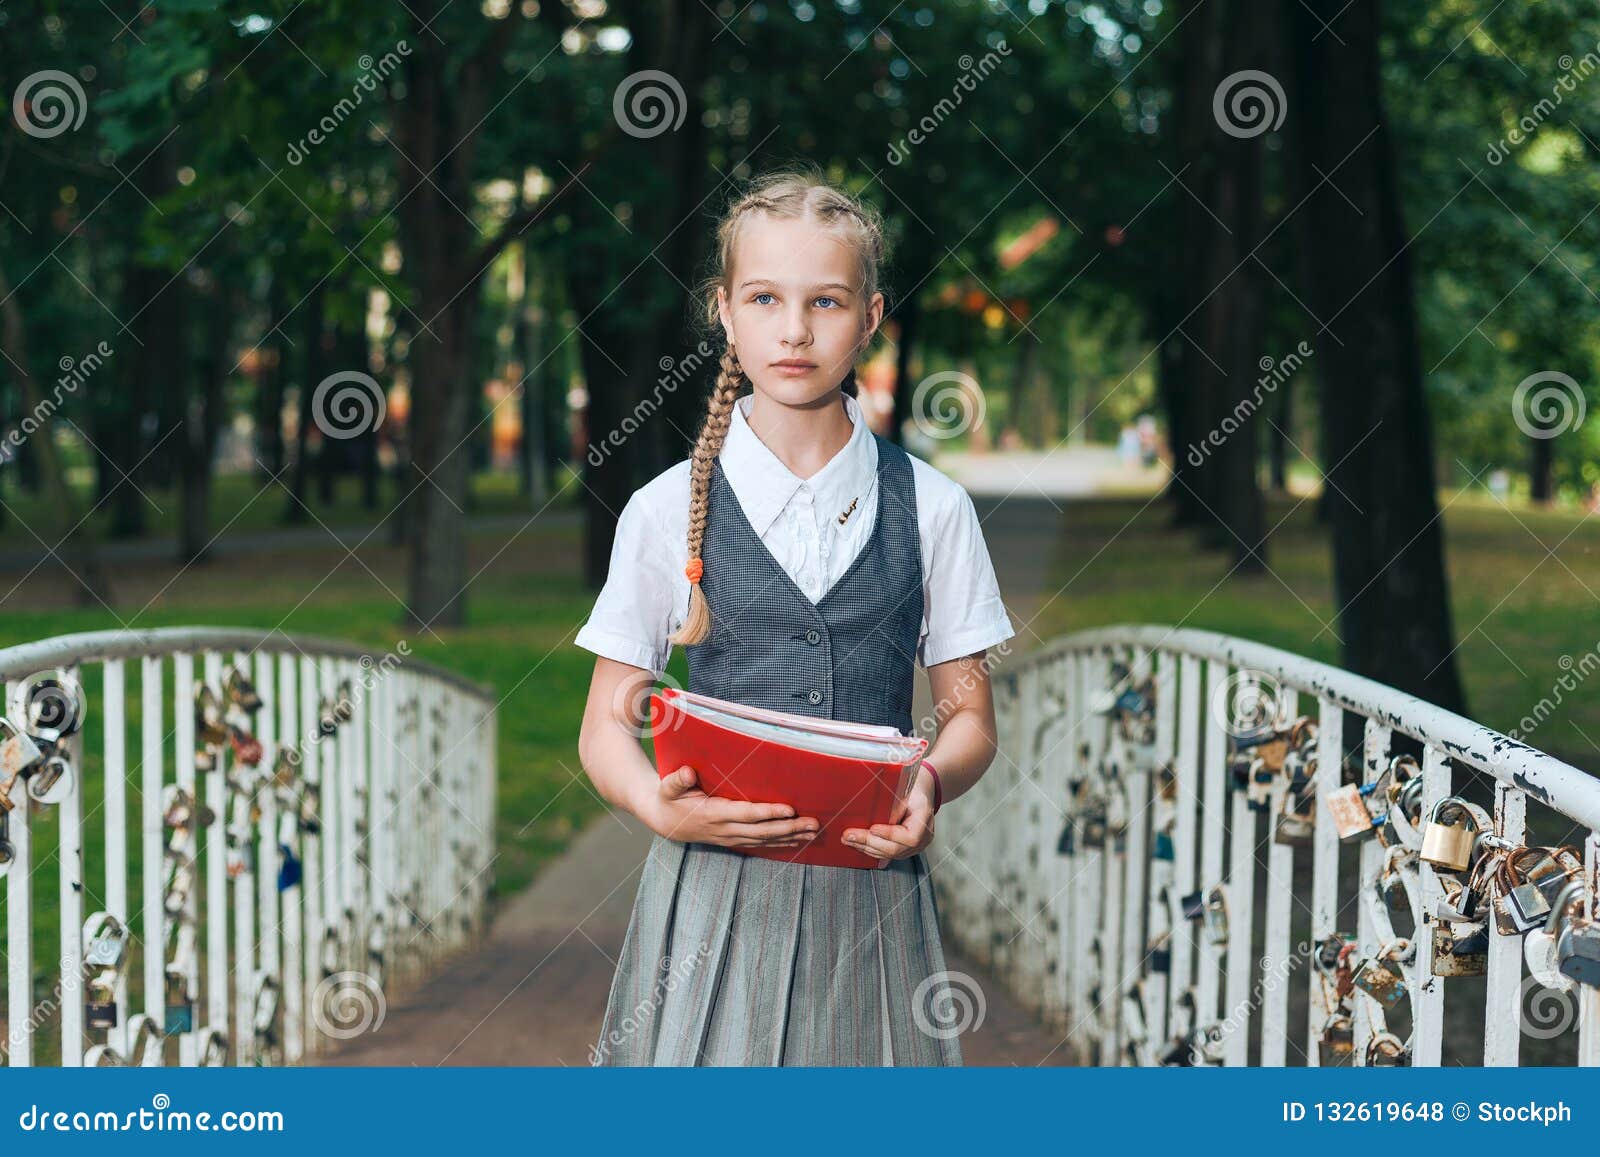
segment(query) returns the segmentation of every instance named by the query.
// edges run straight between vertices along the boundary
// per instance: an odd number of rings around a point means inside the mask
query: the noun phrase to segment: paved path
[[[391,1003],[380,1029],[344,1044],[325,1063],[357,1065],[586,1065],[599,1026],[649,841],[649,831],[627,813],[607,812],[581,833],[568,853],[548,867],[529,890],[507,902],[495,920],[484,949],[460,957],[427,982]],[[1054,543],[1057,508],[1046,498],[1014,498],[1002,504],[981,497],[975,500],[1012,618],[1020,628],[1041,602]],[[947,947],[947,966],[976,976],[987,1001],[984,1024],[962,1036],[963,1056],[970,1066],[1066,1064],[1068,1053],[976,965]],[[925,678],[919,674],[913,714],[920,717],[932,709]],[[1016,650],[1029,650],[1037,641],[1022,629]]]

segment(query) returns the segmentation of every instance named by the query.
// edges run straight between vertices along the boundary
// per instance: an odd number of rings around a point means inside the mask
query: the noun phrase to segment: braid
[[[733,408],[747,382],[734,349],[730,346],[724,350],[718,377],[710,396],[707,412],[692,454],[691,464],[688,539],[689,562],[685,570],[691,582],[690,602],[684,625],[668,640],[674,644],[686,645],[703,642],[710,634],[712,623],[711,612],[700,585],[703,572],[702,550],[708,507],[712,465],[720,452],[731,422]]]

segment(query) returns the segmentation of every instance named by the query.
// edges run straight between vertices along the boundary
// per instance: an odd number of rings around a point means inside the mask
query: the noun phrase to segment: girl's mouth
[[[782,373],[789,376],[801,376],[817,368],[815,363],[796,360],[787,360],[773,363],[773,368]]]

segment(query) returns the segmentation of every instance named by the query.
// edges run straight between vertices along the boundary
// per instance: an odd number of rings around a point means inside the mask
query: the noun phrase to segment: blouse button
[[[817,705],[821,703],[823,698],[823,694],[820,690],[814,689],[809,692],[808,701],[813,705]]]
[[[808,644],[815,645],[819,643],[821,638],[820,632],[814,629],[806,631],[805,640]]]

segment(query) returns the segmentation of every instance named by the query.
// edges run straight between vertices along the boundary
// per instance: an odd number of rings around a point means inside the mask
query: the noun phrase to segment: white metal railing
[[[940,842],[954,864],[937,875],[944,921],[954,939],[1065,1035],[1078,1062],[1102,1064],[1435,1064],[1448,1063],[1517,1065],[1525,1035],[1543,1040],[1535,1063],[1600,1064],[1600,926],[1593,922],[1600,861],[1600,781],[1534,748],[1384,685],[1278,649],[1213,633],[1144,625],[1069,635],[993,673],[1001,752],[978,785],[941,820]],[[1516,852],[1540,830],[1546,846],[1578,844],[1578,856]],[[1525,885],[1522,911],[1499,903],[1513,885]],[[1428,818],[1456,790],[1473,806],[1446,805],[1433,825]],[[1469,798],[1480,788],[1493,795],[1486,810]],[[1561,915],[1535,917],[1542,901]]]
[[[7,1050],[12,1067],[53,1060],[57,1030],[61,1065],[292,1064],[375,1025],[394,986],[412,983],[482,934],[493,852],[496,702],[491,689],[411,657],[405,642],[385,656],[338,641],[249,630],[187,627],[69,635],[0,650],[0,684],[6,689],[0,784],[13,807],[3,813]],[[34,935],[58,919],[58,951]],[[50,912],[50,883],[57,884],[58,908]]]

